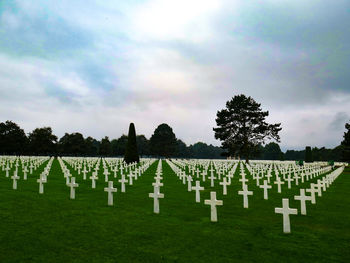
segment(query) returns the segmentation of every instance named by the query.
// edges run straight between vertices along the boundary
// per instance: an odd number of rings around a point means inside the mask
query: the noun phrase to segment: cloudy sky
[[[13,120],[28,132],[37,127],[50,126],[59,137],[66,132],[80,132],[85,136],[117,138],[128,130],[129,121],[135,122],[137,133],[150,137],[157,125],[165,122],[171,126],[178,137],[189,144],[201,141],[218,145],[212,129],[215,125],[216,112],[225,107],[226,101],[241,93],[251,96],[270,112],[268,122],[282,122],[281,149],[302,149],[305,145],[333,147],[340,143],[344,130],[344,125],[350,118],[350,0],[327,1],[315,0],[264,0],[260,1],[232,0],[131,0],[127,1],[53,0],[0,0],[0,121]]]

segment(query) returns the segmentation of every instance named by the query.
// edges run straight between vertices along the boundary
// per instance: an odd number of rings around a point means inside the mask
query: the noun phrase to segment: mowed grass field
[[[350,171],[348,167],[317,201],[316,205],[307,204],[307,216],[300,215],[300,202],[293,200],[293,196],[299,193],[299,188],[288,190],[285,183],[282,193],[278,195],[276,185],[269,192],[269,200],[263,200],[263,189],[259,189],[249,175],[248,189],[254,191],[254,195],[249,197],[249,209],[243,209],[242,197],[236,193],[242,188],[237,171],[232,183],[228,188],[228,196],[222,196],[222,188],[216,180],[216,187],[211,189],[209,180],[201,184],[207,189],[201,192],[201,204],[195,203],[195,192],[187,192],[187,185],[183,185],[165,161],[163,161],[163,186],[160,191],[166,196],[160,200],[160,214],[153,214],[153,200],[147,196],[153,191],[152,184],[158,162],[154,163],[132,186],[126,186],[126,193],[120,193],[120,184],[113,178],[118,191],[114,196],[114,207],[107,207],[107,193],[102,190],[106,185],[101,168],[96,190],[91,188],[91,180],[84,181],[71,169],[72,174],[76,176],[79,186],[76,190],[76,199],[70,201],[68,188],[57,160],[55,159],[42,196],[38,194],[39,185],[36,181],[46,162],[26,181],[22,180],[23,173],[19,172],[18,190],[12,190],[12,179],[6,178],[4,172],[0,171],[0,262],[190,262],[350,262]],[[290,207],[298,209],[299,215],[291,216],[291,234],[283,234],[282,223],[282,215],[274,213],[274,207],[282,207],[282,198],[290,198]],[[217,197],[224,205],[218,207],[218,223],[210,223],[210,206],[204,205],[203,199],[208,199],[212,190],[217,191]],[[298,187],[304,188],[309,186],[310,181]]]

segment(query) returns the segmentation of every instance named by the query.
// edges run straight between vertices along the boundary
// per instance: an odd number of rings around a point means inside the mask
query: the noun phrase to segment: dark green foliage
[[[283,154],[281,150],[279,145],[276,143],[272,142],[268,144],[264,147],[263,158],[265,160],[279,160],[282,158]]]
[[[124,156],[125,154],[126,149],[128,140],[128,136],[124,135],[123,134],[120,138],[112,140],[111,144],[112,150],[112,154],[115,156]]]
[[[124,160],[127,164],[137,162],[137,163],[139,162],[139,158],[136,140],[136,134],[135,127],[133,123],[130,123],[128,136],[128,140],[124,158]]]
[[[86,153],[84,154],[87,156],[97,156],[99,152],[100,144],[100,142],[93,138],[89,136],[85,140]]]
[[[30,132],[28,137],[29,141],[29,150],[30,154],[37,155],[51,155],[56,153],[56,150],[57,136],[52,133],[52,129],[49,127],[44,127],[42,128],[38,128],[34,129],[31,133]]]
[[[265,139],[273,139],[279,142],[280,138],[278,134],[281,129],[280,127],[281,123],[275,124],[269,124],[265,122],[265,119],[269,114],[268,110],[264,112],[260,107],[262,105],[258,103],[252,98],[242,94],[234,96],[231,100],[226,103],[226,109],[217,112],[216,123],[218,127],[213,129],[215,133],[215,138],[222,141],[222,147],[227,150],[230,155],[233,156],[238,155],[244,158],[249,162],[250,157],[255,154],[260,144],[264,143]]]
[[[202,142],[198,142],[193,145],[190,145],[189,148],[190,153],[192,157],[203,159],[217,159],[224,158],[220,155],[225,151],[222,148],[213,146],[214,145],[208,145]]]
[[[137,149],[140,156],[148,156],[150,155],[150,151],[149,140],[143,135],[137,135],[136,137]]]
[[[58,145],[58,151],[60,155],[77,156],[81,156],[86,155],[87,149],[87,147],[92,147],[92,138],[88,140],[88,143],[85,141],[83,135],[80,133],[73,133],[71,134],[65,133],[65,135],[59,140]]]
[[[112,150],[111,143],[109,140],[108,136],[106,136],[101,140],[100,147],[99,155],[104,156],[110,156],[112,154]]]
[[[18,155],[24,153],[27,147],[28,140],[26,135],[23,129],[22,129],[15,123],[11,121],[7,121],[4,123],[0,123],[0,154],[14,154]]]
[[[343,142],[342,140],[341,144],[343,148],[342,149],[342,161],[350,163],[350,123],[346,123],[345,126],[345,127],[347,131],[345,133],[344,131]]]
[[[177,144],[177,140],[175,135],[171,127],[167,124],[163,123],[156,128],[150,140],[150,146],[151,154],[155,156],[164,157],[168,158],[174,156],[176,149]]]
[[[311,148],[310,146],[306,146],[305,151],[305,162],[308,163],[313,162]]]

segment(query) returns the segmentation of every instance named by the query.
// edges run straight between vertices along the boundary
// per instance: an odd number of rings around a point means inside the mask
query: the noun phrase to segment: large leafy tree
[[[137,147],[139,155],[143,156],[147,156],[150,155],[149,142],[149,140],[143,135],[137,135],[136,137]]]
[[[112,154],[112,150],[111,143],[108,137],[109,136],[105,136],[101,141],[100,145],[99,154],[103,156],[110,156]]]
[[[1,122],[0,125],[0,153],[3,154],[23,154],[26,148],[28,139],[23,129],[22,129],[15,123],[11,121],[7,121],[5,122]]]
[[[215,134],[215,138],[222,141],[222,147],[228,151],[228,155],[233,156],[238,155],[244,157],[248,163],[249,160],[260,144],[264,143],[266,139],[273,139],[280,143],[280,138],[278,134],[281,129],[280,124],[268,124],[264,119],[269,115],[269,111],[262,111],[261,104],[258,103],[252,98],[242,94],[234,96],[231,100],[226,103],[226,108],[217,112],[216,124],[219,127],[213,128]]]
[[[277,143],[271,142],[264,147],[263,159],[268,160],[277,160],[281,159],[283,153],[282,152],[279,145]]]
[[[45,155],[54,154],[56,151],[57,136],[53,134],[52,129],[51,127],[45,127],[41,128],[38,128],[34,129],[31,133],[30,132],[28,137],[29,141],[29,152],[35,155]]]
[[[136,134],[135,127],[133,123],[130,123],[128,135],[128,140],[124,158],[124,161],[127,163],[139,162],[139,158],[136,140]]]
[[[90,136],[85,139],[85,143],[86,155],[89,156],[94,156],[98,155],[100,146],[100,142]]]
[[[175,135],[171,127],[164,123],[158,126],[155,130],[153,135],[151,136],[150,141],[150,148],[152,155],[157,156],[166,157],[166,158],[170,157],[174,155],[177,147],[177,140]]]
[[[347,131],[345,133],[344,131],[343,142],[342,140],[341,145],[343,149],[343,161],[348,162],[350,162],[350,123],[346,123],[345,126],[345,127]]]
[[[125,154],[127,144],[128,140],[128,136],[126,135],[122,135],[120,138],[116,139],[114,139],[111,141],[112,153],[114,156],[124,156]]]
[[[85,155],[87,151],[87,145],[83,136],[81,133],[73,133],[71,134],[65,133],[65,135],[59,140],[58,145],[58,150],[61,154],[70,155],[77,155],[82,156],[80,155]]]

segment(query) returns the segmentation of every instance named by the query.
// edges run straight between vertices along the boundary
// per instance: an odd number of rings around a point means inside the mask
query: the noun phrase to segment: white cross
[[[6,173],[6,177],[10,177],[9,176],[10,167],[7,165],[6,169],[5,167]]]
[[[125,183],[129,181],[125,179],[125,175],[123,173],[121,176],[122,178],[117,181],[121,183],[121,192],[125,192]]]
[[[246,186],[246,182],[248,182],[248,179],[245,178],[245,174],[242,174],[242,178],[238,180],[240,181],[238,182],[242,182],[242,186],[243,188],[245,184]]]
[[[205,188],[200,186],[200,181],[196,181],[196,186],[191,188],[193,189],[191,190],[195,190],[196,192],[196,202],[199,203],[200,203],[200,191],[205,190],[203,189]]]
[[[298,185],[299,184],[299,180],[300,178],[296,172],[294,176],[295,182],[295,184]]]
[[[311,202],[312,204],[316,204],[315,191],[316,193],[315,186],[312,182],[310,186],[311,187],[310,189],[306,189],[306,192],[310,192],[311,194]]]
[[[294,196],[295,201],[296,200],[299,200],[301,204],[301,213],[302,215],[306,215],[307,214],[306,210],[306,206],[305,201],[311,201],[312,199],[312,197],[310,196],[306,196],[305,193],[305,189],[300,189],[300,195],[298,196]]]
[[[282,208],[275,208],[275,213],[278,213],[283,215],[283,232],[286,233],[290,233],[291,231],[290,224],[290,220],[289,216],[290,214],[295,215],[297,215],[298,211],[297,209],[289,208],[289,199],[287,198],[283,198],[282,201]]]
[[[273,187],[269,185],[268,184],[267,180],[264,180],[264,184],[259,187],[264,189],[264,199],[267,200],[268,200],[268,189],[270,189]]]
[[[108,183],[108,187],[105,187],[104,190],[106,192],[108,192],[108,204],[109,206],[113,206],[113,192],[117,192],[117,188],[114,188],[113,185],[113,181],[109,181]]]
[[[39,179],[37,179],[37,183],[39,183],[39,194],[43,194],[44,192],[44,184],[45,180],[41,175]]]
[[[291,175],[289,172],[287,179],[286,180],[288,183],[288,189],[292,188],[291,187],[291,182],[294,181],[291,177]]]
[[[243,206],[244,208],[248,208],[249,206],[248,201],[248,197],[249,195],[253,195],[253,191],[248,191],[248,186],[245,184],[242,185],[243,189],[242,191],[238,191],[239,196],[240,195],[243,195]]]
[[[95,189],[96,187],[96,181],[94,180],[98,180],[98,177],[95,175],[98,173],[94,172],[93,171],[93,175],[89,177],[91,179],[92,185],[92,189]]]
[[[211,174],[211,176],[209,178],[211,181],[211,187],[214,187],[214,179],[215,179],[217,178],[213,176],[213,174]]]
[[[200,171],[198,167],[197,166],[196,173],[196,177],[199,178]]]
[[[156,186],[154,186],[154,191],[153,193],[149,193],[149,197],[154,199],[154,213],[159,213],[159,198],[164,198],[164,194],[160,193],[159,188]]]
[[[133,173],[131,169],[130,168],[130,172],[127,176],[129,177],[129,185],[133,185]]]
[[[17,175],[16,171],[15,171],[13,176],[11,176],[11,179],[13,179],[13,189],[16,190],[17,188],[17,180],[21,178],[18,176]]]
[[[190,175],[188,176],[187,177],[188,191],[190,192],[192,190],[192,186],[191,183],[193,180],[191,176]]]
[[[205,170],[203,170],[202,175],[202,181],[205,182],[207,173]]]
[[[104,169],[104,173],[103,173],[105,176],[105,182],[108,182],[108,175],[110,174],[108,170],[109,169]]]
[[[28,170],[26,166],[24,166],[23,172],[24,174],[23,179],[26,180],[27,180],[27,176]]]
[[[223,195],[227,195],[227,185],[229,185],[228,181],[227,183],[227,179],[225,176],[223,179],[223,182],[218,183],[223,186]]]
[[[223,201],[221,200],[217,200],[216,197],[216,192],[210,192],[210,200],[205,200],[204,204],[212,206],[211,207],[211,221],[213,222],[217,222],[217,210],[216,206],[219,205],[223,205]]]
[[[70,187],[70,199],[75,199],[75,188],[79,186],[79,184],[75,183],[75,177],[72,177],[71,180],[71,182],[66,185]]]
[[[86,180],[86,175],[88,171],[87,170],[85,165],[84,164],[84,168],[82,172],[83,172],[83,180]]]
[[[277,184],[278,191],[276,192],[281,193],[281,185],[285,183],[282,181],[281,180],[279,176],[277,176],[276,178],[276,182],[275,180],[274,184]]]

